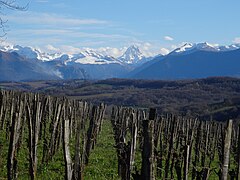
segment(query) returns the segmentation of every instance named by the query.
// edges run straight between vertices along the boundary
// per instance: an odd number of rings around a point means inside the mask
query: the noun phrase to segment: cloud
[[[46,45],[45,47],[48,52],[57,53],[55,52],[60,52],[60,49],[55,47],[54,46],[49,44],[50,45]]]
[[[120,48],[110,47],[100,47],[102,48],[97,48],[96,51],[104,55],[109,55],[116,58],[119,57],[126,51],[127,47]]]
[[[160,50],[160,54],[165,55],[166,55],[171,51],[169,49],[165,48],[161,48]]]
[[[6,20],[7,19],[10,21],[21,24],[24,22],[24,24],[29,24],[34,25],[32,24],[45,25],[52,25],[71,26],[90,25],[105,25],[110,23],[104,20],[94,19],[74,18],[65,16],[57,15],[59,14],[42,13],[38,13],[29,11],[27,12],[20,12],[22,13],[18,15],[18,13],[14,15],[10,15],[6,16]]]
[[[131,36],[124,35],[118,34],[113,34],[95,33],[91,33],[78,31],[74,30],[64,29],[43,29],[39,28],[41,29],[34,29],[18,30],[14,30],[14,33],[19,35],[24,35],[25,37],[34,36],[36,37],[37,35],[42,36],[49,36],[49,38],[57,37],[61,37],[64,40],[68,38],[70,38],[74,40],[81,38],[85,38],[92,39],[93,42],[93,39],[102,39],[107,40],[105,39],[112,40],[124,40],[131,39]]]
[[[149,56],[153,56],[157,53],[153,50],[153,45],[151,43],[147,42],[142,42],[144,43],[138,44],[140,50],[143,54],[144,55],[148,57]]]
[[[61,52],[65,53],[74,54],[78,53],[82,51],[82,49],[75,47],[67,45],[63,45],[59,47],[60,51]]]
[[[240,37],[236,37],[233,41],[233,43],[237,43],[236,44],[240,43]]]
[[[164,39],[164,40],[169,41],[173,41],[174,39],[173,38],[169,36],[165,36]]]

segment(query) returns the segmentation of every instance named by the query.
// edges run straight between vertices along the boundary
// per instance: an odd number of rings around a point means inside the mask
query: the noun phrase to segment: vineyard
[[[149,112],[143,110],[139,110],[128,108],[115,107],[112,112],[112,119],[118,156],[118,173],[122,179],[130,179],[131,175],[135,179],[198,179],[240,179],[240,138],[239,134],[240,129],[238,125],[232,120],[222,123],[211,121],[200,121],[196,119],[190,119],[182,117],[177,117],[172,115],[156,116],[156,110],[151,108]],[[139,166],[135,166],[137,157],[141,158]]]
[[[17,93],[10,91],[1,91],[0,98],[0,154],[0,177],[8,179],[16,179],[20,178],[25,179],[37,179],[39,169],[43,169],[49,166],[54,166],[57,161],[61,161],[65,170],[65,175],[57,173],[53,175],[57,180],[61,177],[67,179],[83,179],[84,166],[88,163],[90,153],[96,143],[96,137],[101,130],[102,122],[105,112],[105,105],[94,106],[85,102],[70,100],[63,98],[57,98],[36,94]],[[54,167],[57,171],[61,167]],[[59,154],[63,157],[59,159]],[[21,155],[21,161],[18,159]]]
[[[56,97],[39,94],[14,92],[1,90],[0,95],[0,179],[95,179],[88,170],[94,155],[94,151],[108,143],[101,156],[110,159],[115,158],[110,153],[116,154],[116,167],[109,165],[109,169],[116,168],[116,176],[101,179],[120,179],[124,180],[131,179],[149,180],[160,179],[225,179],[240,179],[240,128],[238,121],[227,119],[226,122],[206,121],[169,114],[158,114],[154,108],[146,109],[126,108],[118,106],[113,107],[110,115],[106,116],[106,106],[102,103],[97,106],[83,101],[69,99],[64,97]],[[98,137],[107,132],[112,134],[112,145],[110,139],[103,141]],[[101,161],[97,161],[99,167],[103,166]],[[108,152],[107,156],[104,152]]]

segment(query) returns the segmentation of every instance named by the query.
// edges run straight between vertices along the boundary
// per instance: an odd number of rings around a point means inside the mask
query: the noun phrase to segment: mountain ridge
[[[1,80],[29,80],[29,78],[33,78],[33,80],[52,79],[97,79],[120,78],[153,79],[175,79],[198,78],[202,78],[210,76],[231,76],[238,77],[240,73],[238,69],[240,66],[239,60],[240,54],[235,52],[240,52],[240,45],[236,44],[225,46],[212,45],[206,42],[204,43],[194,43],[196,44],[187,43],[166,55],[159,55],[152,57],[145,57],[138,47],[134,45],[130,46],[123,54],[117,58],[99,53],[91,49],[85,49],[85,50],[75,54],[53,53],[53,54],[42,52],[41,50],[30,47],[23,47],[19,45],[0,47],[0,64],[2,64],[0,75],[2,76]],[[16,64],[23,69],[26,71],[18,71]],[[9,58],[15,60],[7,61]],[[32,76],[27,75],[29,71]],[[17,77],[14,79],[14,73]]]
[[[240,49],[229,51],[222,51],[218,52],[214,51],[205,51],[203,50],[193,51],[190,53],[186,53],[175,55],[169,54],[163,58],[159,58],[153,59],[154,63],[129,77],[139,79],[167,79],[165,80],[185,79],[204,78],[214,76],[223,76],[240,77]]]

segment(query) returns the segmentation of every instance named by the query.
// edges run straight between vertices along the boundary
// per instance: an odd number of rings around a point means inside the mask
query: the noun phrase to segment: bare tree
[[[4,20],[1,16],[4,15],[3,11],[4,9],[17,10],[22,11],[27,10],[28,6],[28,2],[26,5],[22,6],[18,4],[15,0],[0,0],[0,28],[2,30],[2,34],[0,36],[1,38],[5,36],[7,34],[6,31],[5,27],[6,27],[5,25],[7,21],[8,20]]]

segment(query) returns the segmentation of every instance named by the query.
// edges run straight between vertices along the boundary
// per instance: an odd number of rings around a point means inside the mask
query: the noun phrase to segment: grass
[[[112,129],[110,121],[105,120],[102,130],[98,138],[97,144],[94,149],[90,155],[89,163],[85,170],[84,179],[88,180],[97,179],[99,180],[118,179],[117,171],[118,167],[117,162],[117,154],[115,148],[113,147],[115,143],[114,140]],[[64,179],[64,163],[62,147],[61,145],[53,158],[47,165],[41,163],[42,153],[42,144],[40,143],[38,147],[38,164],[37,179],[47,179],[51,180],[60,179]],[[28,149],[26,140],[27,132],[24,132],[24,139],[23,143],[19,151],[17,156],[18,162],[18,179],[29,179],[29,175],[28,168],[29,170],[28,153]],[[9,140],[6,140],[6,136],[4,131],[0,131],[0,180],[7,179],[7,160],[8,152]],[[74,151],[71,147],[71,152],[74,153]]]
[[[98,180],[109,180],[113,179],[115,180],[120,179],[117,174],[118,164],[117,155],[116,151],[113,147],[115,144],[114,140],[113,133],[110,121],[105,120],[104,123],[102,130],[98,138],[97,144],[94,149],[91,153],[88,166],[86,167],[84,177],[87,180],[97,179]]]
[[[95,148],[91,152],[90,156],[89,163],[85,168],[84,175],[84,179],[89,180],[116,180],[120,179],[117,174],[118,168],[118,162],[116,150],[114,147],[115,143],[114,139],[113,130],[111,126],[111,122],[108,120],[104,120],[101,133],[99,134]],[[59,149],[56,153],[52,160],[48,165],[41,164],[42,149],[41,143],[38,147],[38,166],[37,179],[47,179],[52,180],[59,179],[64,179],[64,164],[62,146],[60,145]],[[27,143],[28,142],[24,141],[18,153],[18,168],[19,172],[18,175],[18,179],[29,179],[29,175],[28,171],[29,167],[28,158],[28,152]],[[6,136],[4,131],[0,131],[0,180],[7,179],[7,166],[6,168],[7,160],[8,144],[8,140],[6,140]],[[139,172],[141,169],[141,152],[138,146],[136,153],[135,165]],[[217,152],[216,152],[214,160],[211,165],[211,168],[219,169],[219,162]],[[211,180],[218,179],[217,175],[213,171],[208,179]],[[192,165],[190,165],[189,172],[189,179],[192,179]],[[234,162],[232,164],[230,169],[235,168]],[[177,178],[176,173],[174,168],[174,177]],[[73,146],[70,152],[74,153]],[[233,162],[233,157],[231,155],[231,162]],[[206,162],[210,161],[207,157]],[[192,156],[192,159],[194,156],[194,150]],[[161,178],[156,177],[157,180]],[[202,170],[199,167],[198,170]],[[165,161],[162,163],[165,164]]]

